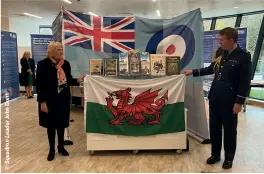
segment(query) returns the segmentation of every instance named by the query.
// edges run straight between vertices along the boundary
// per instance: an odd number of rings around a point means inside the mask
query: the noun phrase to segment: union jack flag
[[[84,48],[93,50],[99,52],[115,53],[126,52],[135,48],[135,17],[105,17],[90,15],[79,13],[73,12],[63,9],[63,23],[64,43],[65,45],[74,46],[79,46]]]

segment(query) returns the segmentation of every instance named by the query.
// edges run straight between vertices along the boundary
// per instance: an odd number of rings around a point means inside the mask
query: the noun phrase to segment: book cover
[[[101,71],[102,69],[102,59],[90,59],[90,75],[102,75]]]
[[[136,50],[132,50],[128,52],[129,66],[129,71],[130,75],[140,75],[140,52]]]
[[[129,71],[128,64],[129,66],[128,61],[128,53],[119,53],[119,75],[128,75]]]
[[[180,64],[180,57],[178,56],[166,56],[166,75],[176,75],[180,74],[180,69],[181,71]]]
[[[104,75],[107,76],[117,76],[118,74],[117,63],[117,59],[110,58],[106,58],[105,60],[104,58]]]
[[[141,74],[144,75],[150,75],[150,64],[149,53],[147,52],[143,52],[140,54],[141,68]]]
[[[166,75],[166,62],[165,55],[163,54],[152,54],[150,55],[151,63],[151,75],[155,76],[155,75],[159,76],[164,75]]]

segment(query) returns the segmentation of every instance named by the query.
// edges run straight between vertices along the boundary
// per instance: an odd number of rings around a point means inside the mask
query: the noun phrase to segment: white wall
[[[30,47],[31,45],[30,33],[31,34],[39,34],[39,25],[52,25],[53,19],[46,18],[40,19],[28,17],[10,17],[9,20],[9,31],[17,33],[18,42],[18,46],[21,47]]]
[[[9,17],[9,31],[17,34],[18,50],[18,62],[19,72],[21,71],[20,60],[22,56],[25,51],[30,51],[31,53],[31,39],[30,34],[39,34],[39,26],[42,25],[52,25],[53,19],[49,18],[37,19],[38,18],[26,17]],[[49,30],[45,29],[42,29],[41,32],[43,34],[52,34]]]
[[[31,53],[31,39],[30,34],[39,34],[39,25],[52,25],[53,19],[38,19],[27,17],[9,17],[9,31],[17,34],[18,50],[18,62],[19,72],[21,72],[20,58],[21,59],[23,55],[23,53],[26,51],[30,51]],[[45,29],[42,29],[41,32],[43,34],[52,34],[49,30]],[[20,87],[20,91],[24,91],[24,87]]]

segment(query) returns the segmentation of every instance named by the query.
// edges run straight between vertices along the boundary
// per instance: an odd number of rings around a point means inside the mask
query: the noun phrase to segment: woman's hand
[[[47,113],[48,113],[48,108],[46,102],[42,102],[44,103],[41,103],[41,111]]]
[[[79,77],[77,80],[78,83],[83,82],[85,77],[86,76],[81,76],[83,77]]]
[[[30,69],[28,69],[27,72],[32,73],[32,70]]]

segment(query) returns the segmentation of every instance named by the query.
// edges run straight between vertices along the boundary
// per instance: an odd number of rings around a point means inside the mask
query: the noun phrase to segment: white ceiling
[[[25,12],[37,15],[45,18],[45,21],[53,21],[55,17],[59,12],[62,5],[67,9],[74,11],[82,12],[86,13],[90,11],[98,15],[107,16],[124,16],[127,14],[132,14],[138,16],[150,18],[158,18],[156,11],[158,8],[161,13],[161,18],[170,18],[181,14],[197,8],[200,8],[202,12],[202,16],[206,18],[210,17],[227,15],[255,11],[264,10],[264,0],[157,0],[154,2],[151,0],[80,0],[80,3],[76,0],[71,0],[72,4],[70,5],[60,0],[2,0],[2,4],[1,11],[7,11],[7,14],[1,14],[3,15],[7,15],[10,17],[14,17],[19,18],[19,16],[13,16],[21,14]],[[24,17],[20,16],[20,18],[26,18]],[[237,7],[239,8],[232,8]]]

